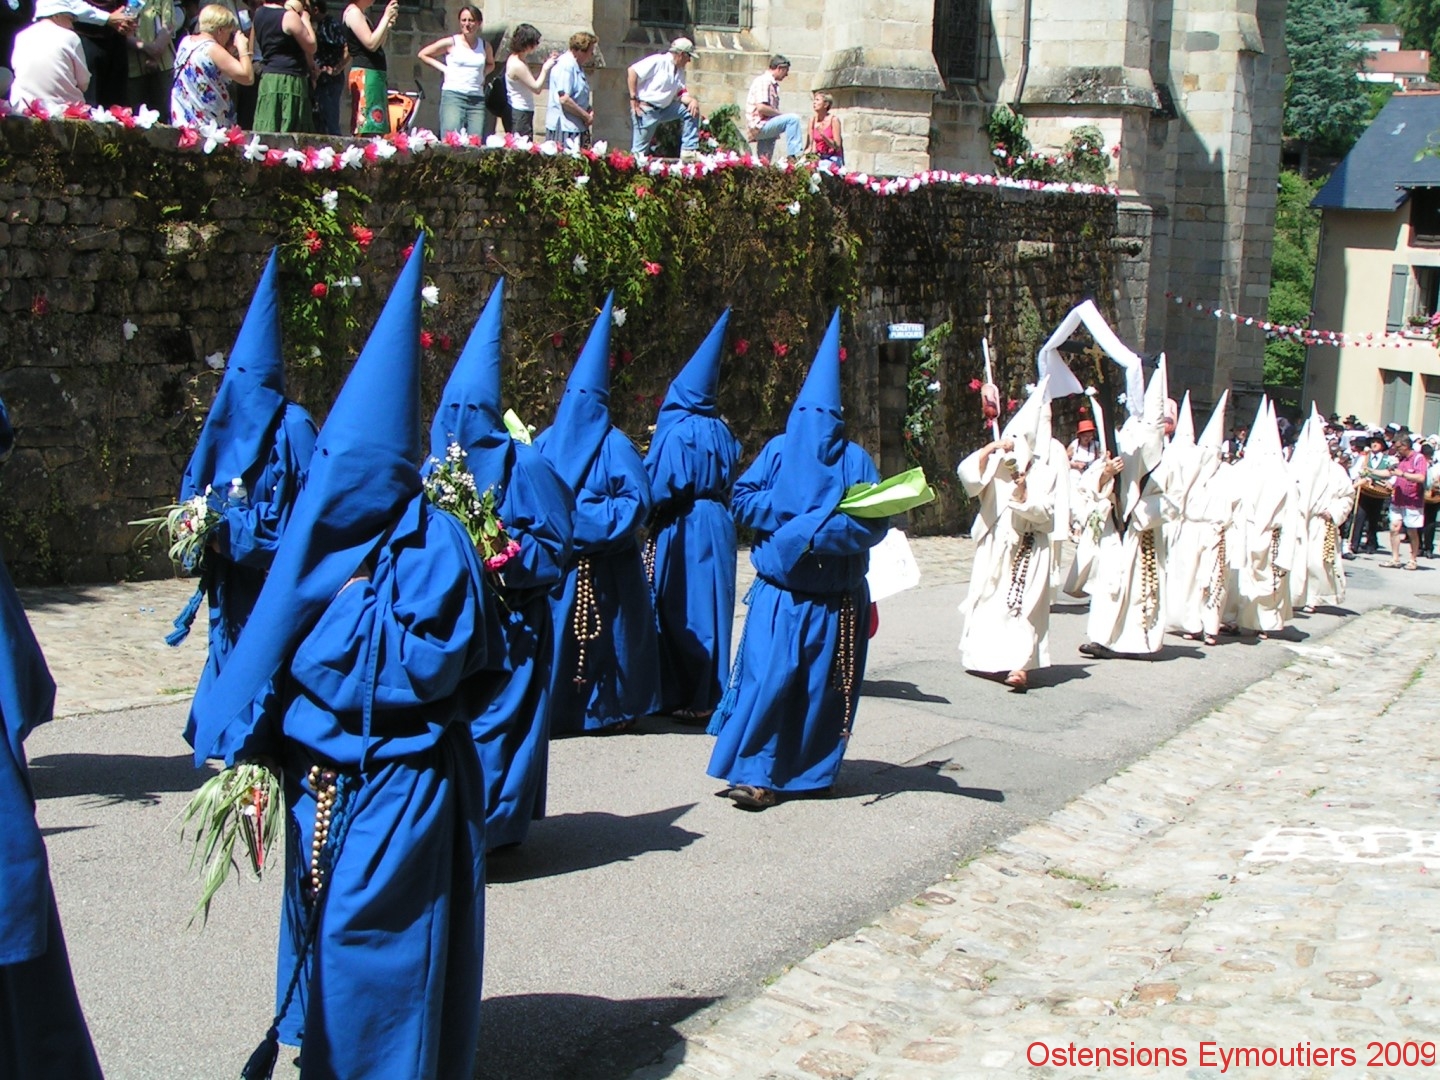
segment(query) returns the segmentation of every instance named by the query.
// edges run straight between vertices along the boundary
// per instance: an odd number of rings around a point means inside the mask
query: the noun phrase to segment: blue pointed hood
[[[780,465],[775,486],[775,504],[795,516],[814,510],[832,510],[845,494],[840,465],[844,454],[845,440],[841,405],[839,348],[840,314],[838,308],[834,313],[787,421]]]
[[[607,298],[571,373],[551,427],[537,441],[537,446],[574,492],[579,491],[604,440],[612,425],[608,408],[610,339],[614,296],[613,291]]]
[[[454,443],[467,453],[466,464],[480,492],[495,486],[497,502],[504,496],[502,490],[513,455],[512,440],[502,420],[501,399],[502,337],[505,281],[498,280],[447,382],[430,429],[430,458],[444,461],[449,444]]]
[[[716,394],[723,343],[731,312],[728,307],[715,323],[712,329],[688,362],[673,379],[661,407],[657,427],[665,422],[668,413],[693,413],[706,416],[718,415]]]
[[[244,749],[256,723],[252,708],[340,589],[374,551],[421,489],[420,347],[419,342],[424,243],[421,236],[319,434],[306,481],[262,591],[243,634],[219,678],[192,704],[197,764],[212,756],[231,761]]]
[[[248,485],[254,482],[270,454],[274,429],[285,406],[285,383],[278,287],[278,256],[273,248],[229,357],[226,371],[182,479],[179,498],[188,499],[211,486],[222,492],[234,477],[242,477]]]

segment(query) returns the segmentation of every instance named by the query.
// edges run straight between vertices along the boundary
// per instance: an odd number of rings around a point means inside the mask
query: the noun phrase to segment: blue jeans
[[[483,92],[467,93],[442,89],[439,108],[441,136],[453,131],[463,131],[468,134],[483,136],[485,132],[486,112]]]
[[[644,105],[641,117],[632,117],[632,153],[647,153],[653,141],[655,128],[661,123],[677,120],[681,121],[681,151],[693,151],[698,149],[699,129],[698,120],[691,115],[687,107],[678,99],[663,107]]]
[[[788,158],[797,158],[803,150],[804,140],[799,117],[794,114],[783,114],[769,118],[759,129],[755,137],[758,152],[762,155],[773,159],[776,141],[779,135],[783,133],[786,137]]]

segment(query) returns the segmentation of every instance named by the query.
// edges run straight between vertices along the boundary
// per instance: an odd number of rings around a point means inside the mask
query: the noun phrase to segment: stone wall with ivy
[[[607,288],[626,315],[614,334],[612,406],[619,424],[643,444],[668,380],[727,304],[734,310],[720,403],[750,455],[781,427],[831,308],[843,309],[848,429],[893,471],[916,459],[940,482],[941,499],[910,522],[915,531],[959,530],[969,523],[964,501],[950,480],[955,462],[981,439],[978,397],[967,385],[981,373],[980,341],[988,331],[1001,387],[1013,398],[1032,379],[1036,346],[1075,301],[1089,294],[1110,311],[1124,253],[1113,198],[946,185],[885,197],[804,171],[734,169],[691,180],[650,177],[619,152],[598,160],[443,148],[333,173],[249,163],[232,147],[179,149],[174,131],[6,119],[0,123],[0,390],[18,427],[17,450],[0,474],[0,547],[16,576],[25,581],[97,581],[168,572],[162,552],[135,549],[130,520],[171,499],[267,251],[281,245],[291,393],[322,419],[411,242],[424,229],[433,253],[427,269],[439,301],[425,313],[425,389],[433,401],[489,290],[502,273],[510,285],[506,332],[508,402],[534,426],[547,424],[573,358]],[[898,322],[952,325],[946,340],[917,359],[913,343],[889,343],[886,326]]]

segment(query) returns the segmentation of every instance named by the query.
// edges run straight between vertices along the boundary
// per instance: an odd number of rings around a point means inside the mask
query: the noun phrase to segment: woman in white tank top
[[[483,137],[486,127],[484,80],[494,67],[494,57],[490,45],[479,37],[484,18],[478,7],[466,4],[459,11],[461,33],[445,37],[421,49],[417,55],[420,60],[442,72],[444,76],[441,92],[439,121],[442,136],[454,131]]]
[[[505,80],[506,96],[511,116],[506,128],[513,134],[534,137],[533,121],[535,106],[534,95],[544,88],[549,72],[561,54],[553,50],[542,65],[538,79],[532,72],[526,58],[535,52],[541,41],[541,34],[533,25],[522,23],[515,28],[511,36],[510,51],[505,68]]]

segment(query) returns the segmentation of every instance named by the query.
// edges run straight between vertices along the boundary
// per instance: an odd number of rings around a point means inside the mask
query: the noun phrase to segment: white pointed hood
[[[1177,409],[1177,418],[1174,434],[1163,452],[1161,472],[1165,489],[1172,502],[1183,510],[1185,502],[1194,483],[1199,463],[1199,453],[1195,441],[1190,399],[1188,391]]]
[[[1326,421],[1312,400],[1312,412],[1303,425],[1289,465],[1299,496],[1299,506],[1302,513],[1313,515],[1326,508],[1332,497],[1330,491],[1332,484],[1332,460],[1325,436]]]
[[[1206,426],[1197,442],[1197,446],[1203,450],[1212,450],[1218,455],[1222,451],[1225,439],[1225,421],[1228,404],[1229,390],[1227,387],[1213,408]]]
[[[1122,516],[1127,518],[1138,503],[1145,478],[1161,465],[1164,449],[1164,409],[1168,388],[1165,356],[1162,352],[1156,370],[1146,388],[1142,412],[1130,417],[1116,434],[1116,443],[1125,460],[1125,466],[1119,478]]]
[[[1025,402],[1009,420],[1002,431],[1002,438],[1012,438],[1015,443],[1015,449],[1008,457],[1013,460],[1015,474],[1021,474],[1028,470],[1032,460],[1038,453],[1043,456],[1044,448],[1039,445],[1048,381],[1048,374],[1035,388]]]
[[[1178,418],[1175,432],[1171,441],[1181,441],[1191,445],[1195,445],[1195,433],[1190,394],[1188,389],[1183,396],[1178,412]]]

